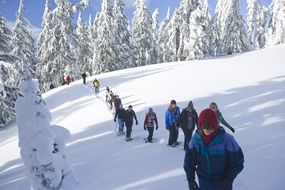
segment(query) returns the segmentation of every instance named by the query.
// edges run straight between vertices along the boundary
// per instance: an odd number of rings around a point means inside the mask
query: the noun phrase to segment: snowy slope
[[[160,64],[108,73],[96,76],[103,86],[107,85],[120,96],[125,107],[133,105],[139,119],[139,125],[133,127],[132,136],[136,139],[132,142],[125,142],[123,138],[114,136],[115,125],[112,114],[107,108],[104,99],[104,88],[101,89],[100,98],[95,98],[91,84],[94,77],[88,78],[88,86],[83,85],[80,81],[51,91],[43,95],[53,118],[52,123],[63,126],[70,130],[72,135],[67,148],[67,153],[79,181],[78,190],[108,190],[112,189],[121,190],[133,189],[138,190],[178,189],[180,190],[187,189],[187,185],[183,167],[184,152],[179,148],[172,148],[165,146],[168,136],[164,126],[164,113],[171,99],[177,99],[179,108],[184,108],[189,100],[193,100],[198,112],[207,107],[209,103],[213,101],[217,102],[226,120],[236,128],[235,137],[243,149],[245,156],[245,168],[235,181],[234,190],[281,190],[285,189],[284,173],[285,169],[285,155],[284,151],[285,143],[285,61],[285,45],[251,52],[239,55],[199,61]],[[29,190],[29,184],[24,175],[24,169],[19,153],[16,124],[11,124],[8,128],[0,132],[0,190]],[[142,129],[142,124],[146,111],[151,105],[159,118],[159,130],[155,132],[156,143],[150,144],[145,144],[142,139],[148,134]],[[182,142],[183,136],[181,131],[178,139]]]

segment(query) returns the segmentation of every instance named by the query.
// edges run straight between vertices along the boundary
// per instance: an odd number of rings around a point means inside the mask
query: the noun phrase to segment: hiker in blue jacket
[[[123,135],[125,134],[124,129],[124,123],[126,119],[126,112],[122,105],[120,105],[118,111],[117,109],[115,114],[114,121],[115,122],[119,121],[118,122],[118,134],[117,134],[118,136]],[[118,117],[118,121],[117,119]]]
[[[195,133],[189,144],[189,148],[185,155],[184,164],[184,170],[185,170],[190,190],[232,190],[232,185],[235,178],[243,170],[244,157],[241,149],[233,137],[224,130],[224,128],[218,126],[218,120],[217,115],[212,109],[206,109],[200,113],[198,121],[198,128]],[[195,180],[195,173],[196,171],[199,181],[199,188]]]
[[[176,106],[176,101],[174,100],[172,100],[169,107],[166,112],[165,117],[165,121],[166,129],[169,130],[169,136],[168,145],[171,146],[175,146],[179,143],[177,142],[179,131],[178,119],[180,116],[180,110],[178,106]]]
[[[232,185],[235,178],[243,170],[244,157],[241,149],[238,144],[232,136],[225,132],[224,128],[218,126],[218,120],[217,115],[212,109],[206,109],[200,113],[198,121],[198,128],[195,133],[189,144],[189,148],[186,152],[184,163],[184,170],[185,170],[190,190],[232,190]],[[199,187],[195,180],[195,173],[196,171],[199,181]]]

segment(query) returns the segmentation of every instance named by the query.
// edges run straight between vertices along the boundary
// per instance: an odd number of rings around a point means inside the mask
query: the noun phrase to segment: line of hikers
[[[166,128],[169,132],[168,145],[173,147],[180,143],[176,140],[178,140],[179,130],[180,127],[183,131],[184,137],[184,150],[186,151],[196,125],[198,128],[198,115],[191,100],[186,107],[180,113],[180,108],[176,105],[176,101],[172,100],[169,107],[166,111],[165,116],[165,122]],[[113,95],[112,91],[107,87],[106,90],[106,101],[110,102],[110,108],[115,107],[115,114],[114,121],[118,123],[118,135],[124,135],[124,122],[126,126],[126,140],[132,139],[131,138],[132,127],[135,119],[136,125],[138,125],[138,120],[131,104],[126,110],[122,107],[122,102],[118,95]],[[146,113],[143,125],[144,130],[148,130],[148,137],[146,138],[146,142],[152,142],[153,138],[154,129],[158,130],[158,120],[153,108],[149,108],[147,113]],[[218,125],[221,123],[229,129],[234,133],[235,131],[233,127],[229,124],[226,121],[219,110],[217,104],[214,102],[212,102],[209,107],[212,110],[216,113],[218,120]]]
[[[169,132],[168,146],[177,146],[178,142],[179,128],[181,128],[184,134],[184,150],[186,150],[187,146],[191,139],[195,126],[198,126],[198,115],[191,100],[186,107],[180,113],[180,108],[176,104],[176,100],[171,100],[170,105],[165,114],[165,122],[166,128]],[[122,102],[118,95],[116,94],[107,86],[106,89],[105,101],[109,104],[109,109],[112,110],[115,115],[114,120],[115,122],[118,121],[118,135],[124,135],[124,122],[127,129],[126,140],[131,139],[131,135],[133,123],[133,119],[135,119],[137,125],[138,121],[136,115],[130,104],[126,110],[122,107]],[[152,142],[154,128],[158,129],[158,122],[156,114],[153,110],[153,108],[149,108],[144,120],[144,130],[147,130],[149,134],[147,138],[147,142]],[[235,131],[233,127],[228,123],[226,121],[219,110],[217,105],[214,101],[209,106],[209,108],[216,112],[218,120],[218,124],[222,124],[232,131],[234,133]],[[95,78],[93,82],[93,86],[95,90],[95,94],[99,94],[100,82]],[[86,82],[86,76],[82,76],[84,85]]]
[[[205,109],[198,115],[191,100],[186,107],[181,112],[175,100],[172,100],[165,114],[165,122],[166,128],[169,132],[168,146],[177,146],[178,142],[179,128],[181,128],[184,134],[184,149],[186,152],[184,160],[184,169],[187,178],[189,190],[232,190],[232,184],[237,175],[242,171],[244,162],[244,156],[240,147],[233,137],[225,131],[225,129],[218,125],[222,124],[234,133],[235,131],[233,127],[227,123],[215,102],[210,103],[209,108]],[[115,95],[107,86],[106,91],[106,102],[108,102],[111,110],[115,111],[114,122],[118,122],[119,130],[118,135],[124,135],[124,125],[126,125],[126,141],[132,140],[131,136],[132,128],[135,119],[135,124],[138,125],[138,121],[136,114],[131,105],[125,110],[122,105],[122,102],[118,95]],[[158,120],[156,114],[152,108],[149,108],[147,113],[146,113],[143,125],[144,129],[148,131],[148,136],[145,142],[152,142],[154,129],[158,130]],[[192,137],[192,135],[196,125],[197,129]],[[195,176],[197,175],[199,184],[196,181]]]

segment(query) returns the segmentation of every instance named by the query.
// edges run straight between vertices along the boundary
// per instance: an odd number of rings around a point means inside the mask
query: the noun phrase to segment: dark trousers
[[[132,125],[126,123],[126,138],[130,138],[131,136],[132,129]]]
[[[177,143],[178,135],[178,129],[177,129],[173,126],[172,125],[169,129],[169,137],[168,144],[169,146],[174,144]]]
[[[184,135],[184,150],[187,150],[188,146],[189,143],[192,137],[193,129],[186,129],[182,128]]]
[[[83,78],[83,84],[86,84],[86,78]]]
[[[147,138],[147,141],[151,142],[153,137],[154,127],[147,127],[148,132],[149,134]]]

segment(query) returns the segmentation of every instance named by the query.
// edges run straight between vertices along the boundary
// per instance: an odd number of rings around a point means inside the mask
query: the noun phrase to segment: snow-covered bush
[[[13,87],[16,82],[16,80],[18,77],[16,69],[14,68],[12,64],[6,62],[0,61],[0,111],[1,109],[0,116],[0,128],[2,128],[6,126],[9,122],[15,119],[15,102],[17,98],[18,94],[18,88],[14,87]]]
[[[20,83],[20,90],[22,94],[16,101],[16,114],[17,118],[16,122],[18,127],[19,137],[19,146],[21,150],[21,156],[25,166],[27,175],[30,181],[31,187],[34,190],[72,189],[75,184],[75,177],[66,157],[65,150],[65,141],[69,138],[70,134],[68,130],[59,126],[50,125],[51,119],[51,115],[45,104],[45,103],[41,96],[37,82],[28,77]],[[68,188],[64,187],[68,184]]]

